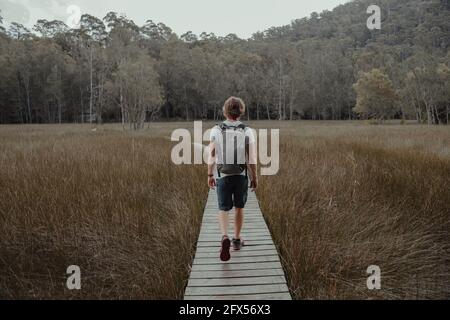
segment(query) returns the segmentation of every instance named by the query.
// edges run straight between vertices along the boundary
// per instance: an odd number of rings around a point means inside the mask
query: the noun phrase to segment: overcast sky
[[[103,18],[107,12],[114,11],[125,14],[139,25],[150,19],[156,22],[163,22],[173,29],[179,35],[187,31],[192,31],[199,35],[202,31],[213,32],[221,37],[232,32],[243,38],[249,38],[254,32],[265,30],[272,26],[280,26],[288,24],[295,19],[308,16],[315,11],[320,12],[326,9],[330,10],[349,0],[0,0],[0,8],[6,21],[15,21],[32,27],[38,18],[57,19],[67,22],[70,16],[68,8],[74,5],[80,8],[82,13],[88,13]]]

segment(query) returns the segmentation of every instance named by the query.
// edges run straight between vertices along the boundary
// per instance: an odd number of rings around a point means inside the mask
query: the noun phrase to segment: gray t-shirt
[[[216,152],[216,167],[214,171],[215,178],[218,179],[217,163],[220,161],[220,154],[216,151],[218,150],[222,150],[222,132],[219,126],[215,126],[212,130],[211,132],[210,141],[215,144]],[[245,136],[248,141],[249,144],[254,144],[256,141],[255,136],[252,129],[247,127],[245,131]],[[228,126],[233,126],[237,127],[241,125],[243,123],[239,121],[231,121],[227,120],[223,123]],[[221,177],[231,176],[229,175],[221,174]],[[245,175],[244,171],[241,175]]]

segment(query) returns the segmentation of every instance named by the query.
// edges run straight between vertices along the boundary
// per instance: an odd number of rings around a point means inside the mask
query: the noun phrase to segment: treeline
[[[0,16],[0,123],[124,122],[140,129],[146,121],[172,119],[219,119],[223,102],[230,95],[239,95],[247,102],[249,119],[298,119],[335,120],[363,118],[382,120],[395,118],[412,119],[433,124],[448,123],[450,100],[450,0],[382,0],[377,3],[382,9],[382,30],[369,30],[365,24],[369,15],[365,12],[372,1],[353,1],[329,11],[314,13],[310,17],[293,21],[290,25],[275,27],[244,40],[233,34],[221,38],[209,32],[196,35],[191,32],[178,36],[166,25],[149,20],[141,27],[128,18],[112,12],[102,19],[83,14],[78,28],[70,29],[61,21],[38,20],[32,31],[15,22],[5,26]]]

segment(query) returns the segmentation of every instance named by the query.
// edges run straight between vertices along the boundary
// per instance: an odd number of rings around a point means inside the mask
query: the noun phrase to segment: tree
[[[367,118],[374,118],[383,121],[390,117],[392,117],[396,111],[395,106],[397,100],[397,96],[392,83],[390,79],[378,69],[374,69],[367,73],[363,73],[354,87],[357,95],[357,104],[353,111]]]
[[[81,15],[80,24],[80,31],[88,37],[92,41],[99,43],[103,43],[106,39],[107,36],[106,27],[102,20],[88,14]]]
[[[8,34],[10,37],[18,40],[27,39],[33,36],[32,35],[30,31],[30,30],[21,24],[14,22],[12,22],[8,30]]]
[[[83,14],[80,20],[80,30],[86,43],[89,69],[89,120],[92,125],[95,113],[95,119],[100,123],[102,122],[103,102],[103,96],[105,80],[105,68],[101,47],[102,49],[107,36],[106,28],[102,20],[87,14]],[[95,88],[94,79],[94,72],[98,76],[97,85]],[[97,90],[98,103],[96,108],[94,107],[96,92]],[[94,59],[96,60],[94,65]]]
[[[69,28],[66,24],[62,22],[57,20],[49,21],[42,19],[40,21],[39,19],[33,29],[37,32],[41,34],[42,37],[47,38],[52,38],[60,34],[67,32]]]
[[[3,17],[1,15],[1,8],[0,11],[0,33],[5,33],[6,31],[4,27],[3,26]]]
[[[4,24],[0,14],[0,123],[73,122],[85,122],[132,121],[133,115],[125,104],[127,84],[123,79],[137,62],[149,58],[160,82],[162,105],[146,114],[169,119],[220,119],[222,103],[229,95],[238,95],[244,98],[248,108],[247,119],[294,119],[331,120],[352,119],[354,110],[359,110],[368,96],[385,96],[365,82],[363,76],[377,69],[392,82],[387,93],[397,92],[395,111],[387,110],[385,118],[417,119],[431,124],[448,123],[450,100],[448,78],[450,39],[448,35],[450,15],[447,1],[397,0],[380,0],[386,19],[381,30],[367,31],[365,11],[371,0],[351,1],[332,10],[316,13],[288,24],[256,33],[247,41],[232,34],[222,37],[206,32],[196,35],[190,32],[178,36],[164,23],[147,20],[141,27],[125,16],[111,11],[102,19],[84,14],[77,29],[69,29],[60,21],[38,20],[32,34],[25,26],[15,23]],[[360,110],[363,117],[384,117],[379,108],[389,105],[381,101],[374,111]],[[357,82],[361,83],[361,93],[358,97],[352,86]]]
[[[413,103],[421,119],[424,112],[429,125],[442,123],[446,119],[446,115],[448,100],[448,88],[446,84],[447,80],[447,66],[439,63],[435,57],[423,51],[420,51],[406,61],[408,65],[407,82],[404,89],[414,98]]]
[[[146,118],[148,112],[152,113],[161,105],[161,89],[158,80],[158,76],[154,66],[154,60],[148,57],[143,55],[136,60],[123,62],[119,65],[116,77],[116,83],[115,87],[119,89],[121,108],[124,114],[123,118],[128,120],[132,128],[136,130],[143,128]]]
[[[183,117],[188,121],[196,116],[196,103],[195,99],[198,95],[196,90],[195,81],[195,74],[194,69],[200,67],[195,65],[192,57],[192,53],[184,42],[174,37],[173,37],[162,46],[160,55],[159,72],[165,99],[164,109],[166,118],[177,116]]]
[[[187,43],[194,43],[198,41],[198,36],[191,31],[188,31],[188,32],[181,35],[180,38],[182,40]]]
[[[445,64],[440,64],[438,67],[437,71],[438,75],[440,81],[438,82],[440,85],[440,93],[439,97],[444,105],[445,105],[445,120],[447,125],[449,125],[450,123],[450,71],[450,67]]]

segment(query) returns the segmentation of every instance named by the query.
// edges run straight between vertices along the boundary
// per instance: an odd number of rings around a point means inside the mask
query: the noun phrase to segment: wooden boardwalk
[[[245,214],[245,223],[243,233],[245,244],[244,248],[238,252],[231,250],[231,260],[225,263],[221,262],[219,258],[221,235],[218,222],[217,196],[215,191],[211,191],[205,209],[201,231],[198,242],[196,254],[185,295],[185,300],[291,300],[284,273],[280,262],[278,253],[262,214],[255,194],[250,192]],[[233,233],[234,227],[234,214],[230,214],[230,238]]]

